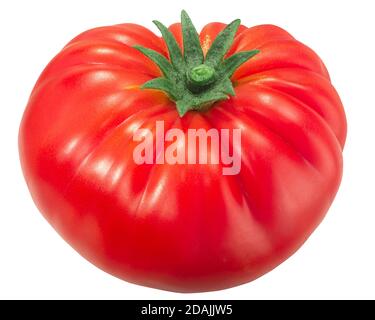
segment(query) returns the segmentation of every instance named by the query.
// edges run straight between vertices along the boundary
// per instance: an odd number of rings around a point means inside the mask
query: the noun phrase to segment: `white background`
[[[14,1],[0,1],[0,241],[0,298],[45,298],[152,299],[251,299],[277,298],[286,299],[321,298],[375,298],[375,150],[375,45],[374,36],[375,26],[373,1],[286,1],[248,1],[192,1],[161,0],[157,1],[75,1]],[[228,22],[239,17],[248,26],[263,23],[271,23],[281,26],[315,50],[325,62],[345,105],[348,121],[348,138],[344,154],[345,165],[343,182],[333,205],[324,221],[303,247],[287,261],[270,273],[251,283],[227,290],[201,294],[178,294],[146,288],[126,283],[99,270],[82,258],[58,236],[38,212],[30,197],[20,169],[17,144],[18,126],[29,95],[38,76],[48,61],[74,36],[88,28],[125,22],[135,22],[156,29],[150,21],[156,18],[167,24],[177,21],[182,7],[187,10],[198,28],[211,21]]]

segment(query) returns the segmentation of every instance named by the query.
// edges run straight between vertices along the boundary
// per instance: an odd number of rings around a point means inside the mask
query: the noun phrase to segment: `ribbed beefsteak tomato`
[[[156,21],[163,38],[136,24],[124,24],[93,29],[80,34],[65,46],[43,71],[32,92],[20,127],[19,140],[20,157],[25,179],[36,204],[46,219],[73,248],[98,267],[118,277],[137,284],[174,291],[191,292],[222,289],[250,281],[274,268],[297,250],[322,220],[338,189],[342,174],[342,152],[346,135],[346,121],[343,107],[322,61],[315,53],[284,30],[274,25],[263,25],[247,28],[236,20],[227,26],[222,23],[209,23],[198,35],[187,14],[182,12],[182,22],[168,28]],[[188,129],[241,129],[241,167],[238,174],[224,175],[222,159],[217,163],[136,163],[133,152],[140,145],[134,138],[134,131],[143,128],[154,134],[157,122],[162,123],[165,129],[180,129],[186,137]],[[218,149],[211,149],[212,140],[205,149],[199,149],[200,153],[221,158]],[[160,144],[151,151],[154,161],[164,150]],[[189,152],[190,146],[181,142]]]

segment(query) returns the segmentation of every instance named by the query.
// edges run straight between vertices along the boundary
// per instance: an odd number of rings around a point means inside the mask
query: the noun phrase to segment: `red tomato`
[[[140,45],[154,50],[168,58],[167,47],[164,40],[145,28],[134,24],[122,24],[86,31],[71,41],[48,65],[35,85],[20,127],[19,148],[23,172],[34,201],[47,220],[66,241],[83,256],[100,268],[124,280],[142,285],[174,291],[191,292],[222,289],[250,281],[273,269],[298,249],[322,220],[333,200],[339,186],[342,174],[342,152],[346,135],[346,122],[343,107],[321,59],[310,49],[281,28],[271,25],[262,25],[249,28],[240,25],[226,58],[243,51],[256,49],[260,52],[239,67],[231,78],[235,95],[224,101],[217,101],[206,111],[189,110],[181,118],[176,109],[176,103],[160,90],[141,90],[140,85],[163,74],[153,62],[133,46]],[[222,175],[221,165],[185,164],[135,164],[132,153],[137,144],[133,139],[134,129],[141,128],[155,129],[155,121],[164,121],[166,128],[179,128],[185,132],[190,128],[242,128],[242,165],[239,175]],[[226,25],[219,23],[210,23],[198,35],[205,55],[213,41]],[[181,47],[183,40],[180,23],[169,27]]]

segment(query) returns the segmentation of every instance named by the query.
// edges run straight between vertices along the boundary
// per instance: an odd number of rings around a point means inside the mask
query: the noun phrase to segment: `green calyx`
[[[153,21],[160,31],[167,46],[169,53],[169,60],[161,54],[153,50],[140,46],[134,47],[153,61],[161,70],[163,77],[153,79],[143,84],[142,89],[154,89],[164,91],[171,99],[175,101],[178,112],[181,117],[190,110],[205,110],[217,101],[228,99],[230,95],[235,95],[233,85],[230,78],[238,67],[255,55],[260,52],[259,50],[245,51],[237,53],[225,59],[224,58],[232,44],[235,35],[240,24],[240,20],[235,20],[226,27],[223,31],[219,33],[204,57],[198,34],[192,22],[186,12],[182,11],[181,16],[181,20],[183,39],[183,45],[184,49],[182,53],[173,35],[164,25],[157,21]]]

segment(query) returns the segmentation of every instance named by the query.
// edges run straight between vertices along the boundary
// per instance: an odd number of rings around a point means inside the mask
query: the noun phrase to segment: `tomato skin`
[[[153,90],[140,90],[139,86],[161,74],[156,66],[131,46],[142,45],[167,55],[163,40],[141,26],[130,23],[90,30],[73,39],[48,65],[35,85],[20,127],[19,150],[24,175],[34,201],[46,219],[67,242],[84,257],[102,269],[127,281],[147,286],[181,292],[218,290],[251,281],[274,268],[297,250],[320,223],[332,202],[339,186],[342,174],[342,151],[346,136],[346,119],[340,99],[331,83],[325,66],[313,51],[276,26],[265,25],[248,28],[241,26],[229,54],[244,50],[259,49],[260,53],[239,68],[233,76],[236,95],[226,101],[217,103],[207,112],[189,112],[180,119],[173,103],[161,92]],[[219,165],[135,165],[132,156],[136,143],[131,139],[135,128],[155,128],[155,122],[163,119],[167,128],[242,128],[242,169],[238,176],[223,176]],[[200,38],[205,52],[216,36],[226,25],[212,22],[201,31]],[[176,23],[170,28],[181,45],[181,27]]]

